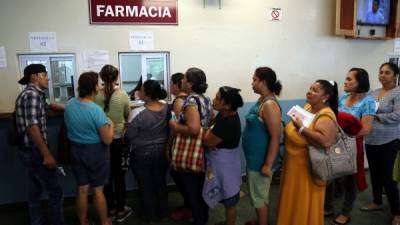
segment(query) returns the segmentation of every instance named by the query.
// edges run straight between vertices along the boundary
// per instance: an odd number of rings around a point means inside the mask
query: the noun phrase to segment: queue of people
[[[144,102],[143,106],[130,110],[128,95],[118,87],[119,70],[112,65],[105,65],[100,72],[86,72],[80,75],[78,82],[78,97],[70,99],[65,106],[50,103],[49,108],[63,111],[70,147],[71,165],[77,185],[76,198],[77,216],[81,225],[94,224],[87,216],[89,188],[93,189],[95,207],[102,225],[111,225],[113,221],[122,222],[134,212],[126,203],[125,174],[131,168],[138,185],[142,217],[146,222],[169,217],[174,220],[192,220],[194,225],[206,225],[208,221],[208,210],[221,202],[225,208],[225,217],[218,225],[235,225],[237,217],[236,206],[240,200],[241,171],[240,146],[243,150],[246,162],[247,185],[252,206],[258,216],[245,225],[269,225],[269,190],[273,174],[279,169],[276,162],[282,136],[285,136],[285,154],[282,167],[279,200],[277,210],[277,225],[324,225],[324,216],[334,216],[330,224],[337,225],[348,224],[351,220],[351,213],[358,191],[366,190],[367,186],[364,169],[364,142],[370,171],[373,197],[372,202],[359,210],[368,212],[382,209],[382,190],[386,191],[392,215],[392,225],[400,225],[399,190],[392,176],[394,163],[400,146],[400,105],[399,68],[393,63],[383,63],[379,70],[379,80],[383,87],[371,92],[368,73],[362,68],[353,68],[347,73],[344,88],[345,94],[339,98],[337,82],[317,79],[310,87],[306,94],[305,110],[317,116],[308,127],[300,117],[290,116],[291,122],[282,128],[282,112],[278,97],[283,87],[273,69],[266,67],[257,68],[254,72],[251,85],[258,98],[245,117],[245,126],[243,132],[237,110],[244,105],[238,88],[221,86],[212,101],[205,93],[208,87],[206,75],[200,68],[190,68],[184,73],[176,73],[171,76],[171,92],[175,97],[171,105],[166,104],[167,91],[155,80],[145,80],[137,90],[137,96]],[[41,225],[40,198],[43,189],[49,193],[49,206],[52,212],[52,225],[64,224],[62,204],[62,189],[57,180],[57,164],[48,147],[45,111],[46,107],[44,91],[48,86],[47,68],[39,64],[31,64],[24,69],[24,77],[18,82],[26,87],[16,99],[16,123],[23,145],[19,147],[20,159],[29,172],[29,195],[28,202],[31,225]],[[338,132],[337,121],[343,128],[343,115],[350,116],[360,127],[350,135],[357,137],[357,173],[326,182],[311,172],[308,145],[330,147],[336,140]],[[169,213],[166,177],[170,166],[171,176],[184,200],[183,205]],[[345,196],[342,209],[337,215],[333,210],[334,193],[337,186],[341,186]],[[103,87],[99,87],[99,76],[104,83]]]

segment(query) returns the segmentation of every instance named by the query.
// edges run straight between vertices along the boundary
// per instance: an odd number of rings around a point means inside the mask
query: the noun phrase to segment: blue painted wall
[[[10,123],[10,119],[0,119],[0,137],[3,137],[0,143],[0,204],[23,202],[27,199],[27,191],[26,172],[19,160],[17,156],[17,149],[14,147],[7,144],[7,128]],[[67,174],[67,177],[60,176],[60,181],[64,191],[64,196],[74,196],[75,192],[76,184],[71,171],[69,167],[64,167]],[[50,147],[53,151],[57,146],[57,138],[60,122],[61,124],[61,118],[48,118],[49,143]],[[285,113],[294,105],[298,105],[302,106],[304,103],[304,99],[298,100],[285,100],[281,101],[284,122],[289,121]],[[249,102],[239,109],[242,125],[243,128],[245,123],[244,117],[254,102]],[[132,174],[129,171],[127,178],[127,186],[129,190],[136,188],[136,183]],[[242,159],[242,170],[244,173],[245,165],[244,156]]]

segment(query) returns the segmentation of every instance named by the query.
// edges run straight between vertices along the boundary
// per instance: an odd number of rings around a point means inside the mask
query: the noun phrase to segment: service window
[[[123,90],[130,94],[136,86],[142,77],[143,82],[148,79],[152,79],[158,81],[167,91],[169,94],[169,76],[170,72],[169,52],[119,52],[119,63],[121,78],[121,86]]]
[[[21,74],[22,78],[24,69],[27,65],[37,63],[43,64],[46,68],[48,72],[49,82],[49,87],[46,91],[47,95],[47,101],[59,103],[64,103],[71,97],[75,96],[74,83],[76,80],[76,63],[74,54],[19,54],[18,56]]]

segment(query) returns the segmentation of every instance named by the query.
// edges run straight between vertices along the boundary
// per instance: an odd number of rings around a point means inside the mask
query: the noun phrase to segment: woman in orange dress
[[[292,122],[287,125],[285,129],[286,140],[284,145],[286,150],[281,178],[280,190],[280,194],[278,206],[277,225],[324,225],[324,218],[323,214],[325,189],[325,182],[312,175],[308,153],[308,145],[311,144],[318,146],[328,147],[334,143],[338,131],[335,123],[338,104],[338,92],[336,83],[334,81],[318,80],[312,84],[307,94],[307,103],[304,109],[314,114],[325,114],[312,122],[310,126],[305,127],[300,119],[295,116],[291,115]]]

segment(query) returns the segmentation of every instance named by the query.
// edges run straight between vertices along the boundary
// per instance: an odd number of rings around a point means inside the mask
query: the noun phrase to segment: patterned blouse
[[[205,128],[209,127],[212,115],[212,107],[210,98],[204,95],[192,94],[188,96],[187,97],[183,104],[180,116],[179,117],[179,121],[181,124],[185,124],[185,117],[184,112],[186,108],[190,105],[195,106],[197,110],[198,108],[199,110],[199,104],[201,108],[199,111],[201,112],[200,118],[201,122],[201,127]]]
[[[371,92],[370,96],[374,98],[378,103],[378,107],[376,117],[373,122],[371,131],[370,131],[369,135],[365,137],[366,144],[373,145],[382,145],[392,141],[400,138],[400,87],[396,87],[391,90],[389,90],[383,98],[379,99],[378,98],[379,93],[381,89],[378,89],[372,92]]]

